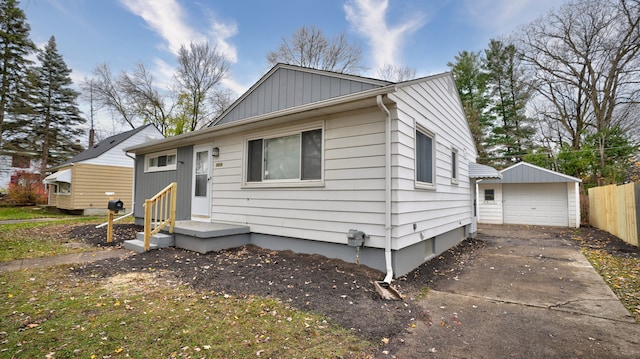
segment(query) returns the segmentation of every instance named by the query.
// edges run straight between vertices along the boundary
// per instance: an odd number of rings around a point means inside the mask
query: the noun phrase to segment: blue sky
[[[181,44],[206,40],[229,58],[232,64],[230,75],[224,82],[225,86],[241,94],[270,68],[265,55],[276,48],[296,30],[303,26],[314,26],[322,30],[327,38],[343,32],[362,45],[365,64],[370,70],[361,75],[374,76],[377,69],[384,64],[405,65],[416,69],[419,76],[448,71],[447,63],[461,50],[479,51],[485,48],[490,39],[510,34],[516,28],[533,20],[561,4],[556,0],[21,0],[20,4],[31,27],[31,38],[41,47],[52,35],[56,37],[59,51],[73,72],[72,78],[76,84],[90,76],[93,68],[102,63],[108,64],[114,72],[128,71],[141,62],[153,73],[157,83],[168,83],[176,66],[176,53]],[[81,109],[86,112],[87,104],[81,104]]]

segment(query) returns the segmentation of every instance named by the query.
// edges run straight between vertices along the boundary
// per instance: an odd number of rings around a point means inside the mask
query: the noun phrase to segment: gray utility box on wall
[[[348,244],[349,246],[358,247],[362,247],[364,244],[365,240],[369,238],[369,235],[368,235],[361,231],[359,231],[355,229],[350,229],[347,234]]]

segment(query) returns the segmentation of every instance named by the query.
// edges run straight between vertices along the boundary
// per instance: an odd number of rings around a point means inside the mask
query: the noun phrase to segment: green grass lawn
[[[582,252],[592,265],[605,281],[640,325],[640,259],[614,256],[603,250],[583,248]]]
[[[348,331],[328,324],[322,317],[293,309],[280,301],[251,296],[232,296],[222,293],[202,293],[170,281],[170,276],[148,271],[118,275],[112,278],[98,279],[75,275],[67,265],[48,269],[30,270],[0,274],[0,305],[3,309],[0,313],[0,357],[47,358],[119,358],[123,357],[150,358],[224,358],[297,357],[326,358],[342,357],[367,358],[374,345],[358,338]]]
[[[49,211],[45,210],[40,207],[26,206],[27,207],[11,206],[5,207],[0,207],[0,220],[22,220],[27,219],[50,218],[56,218],[73,217],[65,214],[57,213],[53,213]]]
[[[104,222],[105,218],[91,217],[76,217],[68,219],[62,219],[51,222],[29,222],[10,224],[0,224],[0,262],[4,262],[18,259],[35,258],[92,250],[99,250],[95,247],[70,245],[75,241],[66,237],[65,234],[73,225],[94,223],[97,224]]]

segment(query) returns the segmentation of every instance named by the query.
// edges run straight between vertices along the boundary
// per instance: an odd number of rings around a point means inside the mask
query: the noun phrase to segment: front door
[[[210,193],[211,171],[211,146],[198,146],[194,148],[194,170],[192,188],[192,207],[191,212],[193,220],[209,221],[210,217]]]

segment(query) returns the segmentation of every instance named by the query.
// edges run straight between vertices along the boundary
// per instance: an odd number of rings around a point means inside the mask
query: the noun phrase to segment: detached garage
[[[497,224],[516,224],[571,227],[578,228],[580,224],[579,185],[581,180],[564,174],[546,169],[525,162],[521,162],[501,171],[502,179],[490,179],[478,181],[477,187],[478,223]]]

